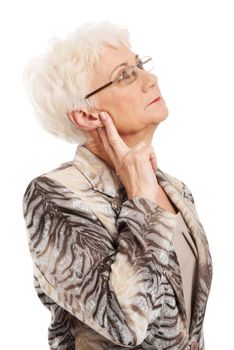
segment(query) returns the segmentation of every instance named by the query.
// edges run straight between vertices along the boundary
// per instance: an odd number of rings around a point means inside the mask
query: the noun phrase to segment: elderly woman
[[[168,117],[168,110],[160,90],[156,76],[151,71],[153,67],[152,60],[149,56],[142,57],[131,50],[128,31],[124,28],[105,21],[100,23],[89,23],[82,26],[64,40],[53,39],[46,54],[33,59],[25,68],[24,79],[37,116],[45,129],[52,134],[78,145],[74,158],[35,178],[29,184],[23,197],[23,209],[34,273],[34,286],[41,301],[52,313],[48,336],[50,349],[66,350],[141,349],[193,349],[204,350],[203,322],[212,278],[212,261],[207,238],[195,208],[194,199],[188,187],[180,180],[159,169],[155,152],[152,143],[154,133],[159,124]]]

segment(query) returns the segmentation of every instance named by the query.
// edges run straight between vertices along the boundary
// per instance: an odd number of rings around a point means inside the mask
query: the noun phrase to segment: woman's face
[[[142,130],[149,132],[157,127],[159,123],[165,119],[168,115],[168,110],[159,88],[157,81],[157,77],[153,74],[136,67],[137,77],[132,83],[124,85],[113,84],[93,95],[100,111],[107,111],[112,118],[117,128],[118,132],[122,135],[136,134]],[[125,67],[131,65],[136,65],[136,54],[124,46],[119,46],[117,49],[106,45],[101,57],[100,64],[96,65],[91,83],[91,91],[96,89],[116,78]],[[159,96],[162,98],[157,102],[149,103]]]

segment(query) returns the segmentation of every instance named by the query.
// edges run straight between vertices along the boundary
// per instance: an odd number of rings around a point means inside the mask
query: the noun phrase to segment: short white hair
[[[102,49],[106,44],[115,47],[123,45],[130,48],[130,39],[128,30],[123,26],[117,25],[107,21],[103,21],[98,23],[92,22],[85,23],[67,36],[64,40],[57,37],[51,38],[46,53],[35,57],[30,60],[25,67],[23,73],[23,79],[24,85],[34,108],[36,116],[39,122],[44,129],[55,136],[72,143],[84,144],[86,140],[85,134],[72,122],[68,116],[68,112],[78,109],[84,108],[91,109],[96,107],[94,97],[84,98],[90,91],[90,83],[92,68],[99,62]]]

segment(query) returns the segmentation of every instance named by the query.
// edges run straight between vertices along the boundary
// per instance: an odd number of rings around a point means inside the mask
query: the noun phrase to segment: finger
[[[155,173],[157,170],[157,166],[158,168],[157,162],[157,158],[153,147],[151,146],[150,160],[152,167]]]
[[[151,164],[154,171],[155,173],[157,170],[157,161],[155,157],[154,158],[150,158]]]
[[[124,142],[120,135],[119,134],[117,129],[112,119],[107,112],[101,112],[100,115],[100,117],[104,125],[107,135],[108,139],[110,144],[117,153],[125,151],[129,148],[128,147]]]
[[[115,158],[115,153],[109,142],[107,135],[107,133],[104,127],[98,127],[97,129],[101,139],[103,143],[103,145],[106,151],[111,158],[112,160],[114,156]]]
[[[155,173],[157,170],[157,160],[156,155],[154,149],[151,144],[150,146],[145,143],[146,142],[141,141],[135,146],[133,150],[134,152],[137,151],[139,153],[143,152],[143,155],[146,152],[148,154],[150,163],[151,163],[152,168],[154,171]]]

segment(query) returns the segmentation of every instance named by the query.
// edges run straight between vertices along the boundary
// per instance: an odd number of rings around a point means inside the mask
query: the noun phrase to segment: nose
[[[158,85],[158,79],[156,75],[151,72],[143,71],[142,72],[142,89],[145,93],[146,92],[152,87],[154,87]]]

